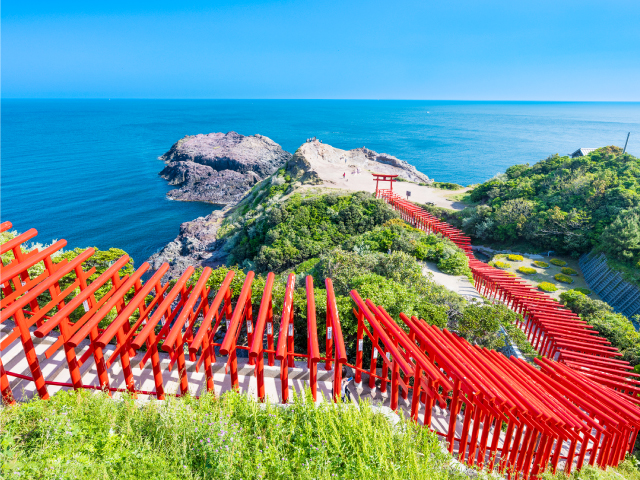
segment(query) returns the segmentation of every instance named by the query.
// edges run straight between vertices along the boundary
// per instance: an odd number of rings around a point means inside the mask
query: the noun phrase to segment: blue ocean
[[[291,152],[312,135],[335,147],[350,149],[364,146],[408,161],[431,178],[465,185],[485,181],[513,164],[537,161],[555,153],[567,154],[581,147],[623,146],[628,132],[632,132],[627,151],[640,156],[640,103],[564,103],[528,102],[269,100],[2,100],[1,219],[11,221],[19,232],[35,227],[42,243],[65,237],[69,247],[95,246],[104,249],[114,246],[128,251],[138,265],[177,235],[180,223],[208,214],[216,207],[205,204],[168,201],[164,194],[172,188],[157,174],[164,166],[157,158],[183,135],[232,130],[247,135],[261,133]]]

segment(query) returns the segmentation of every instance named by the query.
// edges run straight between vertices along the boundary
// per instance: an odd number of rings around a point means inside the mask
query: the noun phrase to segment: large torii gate
[[[377,196],[379,189],[379,181],[389,181],[390,183],[390,191],[392,192],[393,190],[392,185],[393,187],[393,182],[395,182],[398,175],[382,174],[378,174],[374,173],[373,175],[376,182],[376,196]]]

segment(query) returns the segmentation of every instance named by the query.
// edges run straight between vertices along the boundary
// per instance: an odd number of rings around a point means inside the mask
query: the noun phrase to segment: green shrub
[[[563,292],[560,296],[561,302],[591,325],[615,347],[624,355],[621,359],[627,361],[634,366],[640,365],[640,332],[636,331],[632,323],[626,316],[614,312],[611,306],[602,301],[591,299],[576,289]]]
[[[326,402],[317,406],[308,398],[297,397],[287,409],[268,403],[262,404],[245,395],[228,392],[219,398],[204,394],[199,400],[189,396],[138,405],[130,396],[116,402],[105,394],[86,391],[61,391],[48,400],[36,400],[3,410],[1,419],[3,452],[2,478],[49,479],[93,478],[179,480],[225,478],[229,479],[392,478],[430,478],[441,480],[452,478],[447,468],[452,456],[442,452],[437,435],[415,422],[403,419],[395,426],[383,415],[366,406],[357,407],[335,406]]]
[[[562,267],[567,265],[567,262],[559,259],[555,259],[555,258],[550,260],[550,263],[557,266],[561,266]]]
[[[553,292],[557,291],[557,287],[552,283],[548,282],[540,282],[542,283],[538,284],[538,289],[539,289],[546,292]]]
[[[549,268],[549,264],[543,261],[534,261],[533,264],[540,268]]]
[[[513,254],[508,254],[507,257],[508,260],[513,261],[523,261],[524,259],[525,258],[521,255]]]
[[[489,263],[490,265],[500,269],[507,269],[511,267],[511,264],[498,260],[497,261],[493,261]]]
[[[575,270],[569,267],[562,267],[561,270],[562,274],[575,276],[576,275],[579,273]]]
[[[535,269],[530,267],[523,266],[518,268],[518,272],[525,274],[533,274],[537,273],[537,269],[536,271]]]
[[[431,185],[432,187],[447,190],[458,190],[464,188],[464,187],[460,185],[455,183],[445,182],[433,182]]]
[[[559,274],[554,275],[554,279],[562,283],[565,283],[570,284],[574,282],[574,280],[569,276],[561,273]]]
[[[585,295],[590,295],[592,292],[588,289],[581,287],[577,287],[573,289],[568,291],[567,293],[569,292],[576,291]]]

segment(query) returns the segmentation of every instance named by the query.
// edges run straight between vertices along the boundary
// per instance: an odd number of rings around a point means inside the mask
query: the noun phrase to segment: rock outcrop
[[[189,266],[204,266],[209,265],[213,267],[223,264],[226,255],[216,250],[216,235],[224,216],[224,211],[218,210],[205,217],[200,217],[192,221],[182,223],[178,237],[148,259],[152,269],[156,270],[165,262],[171,264],[165,278],[176,278]]]
[[[181,187],[166,193],[169,198],[185,201],[199,201],[217,204],[236,204],[254,184],[272,174],[290,159],[291,155],[270,139],[261,135],[245,136],[232,131],[226,134],[221,133],[201,134],[193,136],[186,136],[173,145],[169,151],[160,157],[167,165],[160,173],[169,183]]]
[[[365,147],[349,150],[342,150],[323,143],[317,140],[313,140],[304,143],[295,153],[287,166],[287,172],[291,177],[304,183],[320,183],[324,181],[332,183],[341,176],[345,170],[359,169],[364,172],[396,174],[411,182],[420,183],[430,183],[431,181],[426,175],[420,172],[412,165],[391,155],[383,153],[378,153]]]

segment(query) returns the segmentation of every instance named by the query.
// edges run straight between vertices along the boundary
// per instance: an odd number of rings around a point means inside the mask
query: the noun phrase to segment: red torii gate
[[[392,192],[393,188],[392,189],[393,183],[393,182],[397,181],[395,180],[398,175],[382,174],[378,174],[374,173],[373,175],[376,182],[376,195],[378,194],[379,188],[379,181],[389,181],[390,183],[390,187],[389,191]]]

